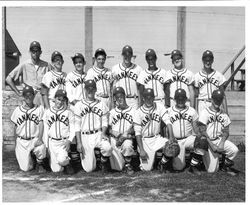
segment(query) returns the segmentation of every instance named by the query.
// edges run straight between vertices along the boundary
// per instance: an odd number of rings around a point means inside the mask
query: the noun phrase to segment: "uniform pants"
[[[112,153],[110,157],[110,164],[112,169],[120,171],[122,170],[125,164],[124,156],[125,157],[129,157],[133,155],[134,155],[134,149],[132,139],[128,139],[124,141],[120,147],[117,147],[116,145],[117,139],[113,137],[111,137],[111,141]]]
[[[65,140],[54,140],[50,138],[49,141],[49,146],[50,162],[50,166],[53,172],[59,172],[63,171],[64,167],[65,166],[69,164],[70,160],[69,156],[68,155],[68,150],[66,149]]]
[[[34,165],[31,155],[31,152],[33,152],[38,160],[43,160],[46,156],[46,148],[44,144],[35,147],[35,144],[38,139],[39,138],[35,138],[31,140],[26,140],[19,138],[17,138],[16,142],[16,146],[15,150],[16,156],[20,169],[24,171],[28,171],[32,169],[33,169]]]
[[[90,172],[95,170],[96,166],[96,160],[94,150],[94,148],[100,148],[101,154],[105,157],[110,157],[111,155],[112,150],[110,142],[107,140],[102,139],[101,136],[102,132],[101,131],[97,132],[98,133],[88,135],[82,134],[81,137],[82,144],[84,148],[85,153],[84,155],[80,154],[81,156],[81,163],[83,168],[86,172]]]
[[[214,152],[209,148],[208,150],[203,157],[203,161],[206,168],[207,172],[212,173],[218,171],[219,167],[219,154]],[[231,160],[233,160],[237,155],[239,150],[238,150],[237,146],[232,143],[231,141],[227,140],[226,140],[224,145],[224,149],[226,157]],[[218,146],[221,140],[221,138],[220,138],[213,141],[211,142],[214,144],[217,146]]]
[[[140,159],[141,165],[140,165],[142,170],[148,171],[152,170],[154,161],[155,159],[155,155],[156,151],[157,151],[165,146],[165,144],[168,140],[167,138],[163,138],[162,136],[158,134],[153,137],[147,138],[146,137],[142,138],[143,147],[145,151],[148,155],[148,159],[144,161],[141,160],[141,157]]]

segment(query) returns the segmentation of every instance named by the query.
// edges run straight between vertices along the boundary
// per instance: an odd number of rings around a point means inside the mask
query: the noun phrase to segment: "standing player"
[[[224,94],[223,90],[214,90],[212,94],[212,105],[209,107],[201,111],[199,119],[199,128],[201,135],[206,136],[210,146],[210,148],[204,156],[203,160],[206,168],[208,172],[214,172],[218,171],[219,167],[219,156],[222,152],[225,156],[225,159],[222,165],[222,170],[227,172],[230,174],[235,175],[235,172],[230,168],[234,165],[233,161],[238,153],[238,148],[233,143],[228,140],[229,134],[229,126],[231,123],[229,116],[219,108],[223,102]]]
[[[46,110],[44,116],[44,122],[49,130],[47,132],[48,136],[49,144],[48,148],[50,156],[50,166],[53,172],[62,172],[64,169],[67,174],[73,174],[73,170],[70,164],[70,159],[68,155],[69,149],[70,149],[70,145],[75,135],[74,130],[74,115],[72,111],[68,109],[64,102],[67,100],[67,95],[65,90],[57,90],[55,94],[55,104],[51,108]]]
[[[204,68],[199,72],[195,74],[194,79],[194,85],[198,94],[198,102],[197,107],[198,113],[201,113],[202,110],[211,105],[211,100],[212,92],[217,89],[223,89],[223,85],[226,81],[225,77],[219,72],[213,69],[212,65],[214,61],[214,57],[212,52],[208,50],[207,50],[203,53],[202,58]],[[226,108],[226,105],[223,105],[224,108]]]
[[[127,105],[125,97],[125,90],[121,87],[116,87],[113,92],[114,97],[118,107],[113,108],[110,112],[109,119],[109,126],[111,127],[110,131],[111,137],[111,145],[113,149],[112,154],[110,158],[111,169],[121,171],[124,167],[126,172],[131,176],[134,172],[131,163],[132,155],[134,155],[133,138],[134,133],[133,124],[133,117],[136,111],[136,109],[132,107]]]
[[[53,106],[54,103],[53,103],[56,91],[60,89],[64,89],[65,91],[65,83],[66,73],[64,72],[62,72],[62,67],[64,62],[63,57],[61,53],[57,51],[54,51],[52,54],[51,58],[53,69],[45,74],[43,77],[42,82],[43,91],[42,92],[45,105],[46,110],[47,109],[51,106]]]
[[[172,63],[175,67],[167,71],[166,80],[167,89],[169,89],[170,96],[168,97],[167,98],[168,102],[167,104],[171,106],[175,104],[174,99],[174,95],[176,90],[180,88],[185,90],[187,95],[187,101],[189,101],[191,107],[194,107],[194,84],[193,86],[194,80],[194,74],[186,68],[183,67],[183,58],[182,53],[178,50],[173,50],[171,54]]]
[[[21,97],[22,93],[18,90],[14,83],[14,81],[18,81],[21,76],[22,78],[22,86],[24,87],[27,85],[32,86],[35,92],[35,94],[34,103],[38,105],[44,105],[42,97],[40,93],[42,79],[46,72],[50,70],[51,69],[48,63],[40,59],[42,52],[40,43],[36,41],[32,41],[30,45],[29,52],[30,50],[31,59],[28,60],[18,65],[15,69],[10,72],[6,79],[6,82],[17,95]]]
[[[11,120],[15,125],[14,131],[16,138],[17,136],[16,142],[16,146],[15,150],[16,156],[20,169],[24,171],[28,171],[33,169],[34,164],[31,155],[31,151],[36,157],[37,165],[37,169],[40,174],[46,171],[43,167],[43,161],[46,156],[46,148],[42,140],[43,132],[43,122],[42,118],[44,110],[42,106],[38,106],[33,104],[34,96],[35,92],[31,86],[27,86],[23,88],[24,105],[17,107],[14,111],[11,116]]]
[[[86,74],[84,71],[84,67],[86,63],[84,56],[80,53],[76,53],[72,58],[73,63],[75,67],[75,70],[67,74],[67,76],[65,80],[66,82],[66,89],[68,100],[69,100],[70,108],[73,110],[74,105],[79,101],[81,101],[84,97],[84,92],[85,94],[84,87],[84,83]]]
[[[102,101],[95,99],[95,94],[97,89],[96,84],[93,80],[87,80],[85,83],[86,94],[86,98],[81,101],[77,102],[74,109],[75,115],[75,128],[77,143],[77,150],[81,155],[81,161],[83,169],[87,172],[95,171],[96,165],[96,159],[94,149],[99,148],[101,152],[101,161],[102,171],[107,171],[107,166],[108,158],[110,157],[112,150],[107,134],[108,120],[107,113],[108,115],[108,109],[106,105]]]
[[[191,153],[191,157],[192,155],[190,171],[198,174],[199,172],[197,166],[202,159],[202,155],[207,151],[208,145],[206,138],[202,139],[194,134],[198,133],[197,127],[198,115],[195,109],[191,107],[186,105],[187,97],[185,89],[178,89],[175,91],[174,100],[176,101],[176,105],[171,106],[167,111],[170,118],[170,122],[172,123],[174,136],[178,141],[180,148],[180,153],[177,157],[173,159],[173,169],[177,170],[181,170],[185,168],[186,163],[185,162],[185,154],[187,149],[195,151]]]
[[[155,95],[153,89],[147,87],[143,92],[144,103],[137,111],[134,118],[134,126],[136,138],[138,144],[141,164],[141,169],[148,171],[152,169],[155,158],[155,155],[157,151],[165,147],[166,142],[175,140],[173,135],[172,126],[166,109],[163,104],[154,102]],[[162,120],[165,123],[168,129],[169,139],[165,138],[160,135],[160,124]],[[164,154],[159,164],[166,169],[169,164],[168,162],[171,162],[171,158],[166,156]]]
[[[112,75],[114,79],[114,88],[117,87],[123,87],[125,91],[126,97],[126,101],[129,106],[134,106],[132,107],[138,108],[139,104],[139,89],[137,81],[139,74],[142,70],[143,69],[139,66],[131,62],[131,60],[133,56],[133,50],[131,46],[127,45],[123,47],[122,52],[123,62],[116,65],[112,67]]]
[[[155,98],[154,98],[156,102],[161,102],[164,106],[166,103],[165,94],[166,88],[165,90],[166,76],[167,74],[165,70],[162,69],[157,67],[156,64],[157,57],[155,51],[152,49],[148,49],[146,52],[145,56],[148,66],[148,68],[142,71],[139,76],[137,80],[137,81],[140,85],[140,93],[144,93],[143,92],[144,89],[149,88],[153,89],[155,94]]]
[[[111,74],[111,70],[107,68],[104,67],[107,55],[104,49],[100,48],[95,51],[95,56],[96,66],[94,66],[88,70],[86,77],[86,81],[87,80],[91,79],[94,80],[97,86],[96,98],[104,102],[108,108],[111,108],[111,91],[110,93],[111,85],[111,78],[112,80]]]

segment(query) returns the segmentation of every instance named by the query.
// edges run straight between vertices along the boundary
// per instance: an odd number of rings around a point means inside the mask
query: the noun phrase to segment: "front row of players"
[[[114,89],[115,108],[110,111],[103,102],[95,98],[96,86],[94,80],[87,80],[85,84],[86,90],[86,98],[76,103],[72,111],[67,105],[67,95],[65,91],[59,89],[55,95],[55,103],[51,108],[46,110],[33,104],[34,92],[33,87],[25,87],[23,91],[24,104],[16,108],[10,118],[15,125],[15,132],[17,137],[16,146],[16,157],[22,171],[28,171],[33,169],[32,155],[36,157],[38,172],[44,172],[43,162],[46,157],[46,150],[48,150],[50,167],[53,172],[60,172],[64,170],[69,174],[73,174],[70,156],[70,147],[75,136],[77,150],[80,154],[80,159],[82,167],[87,173],[99,169],[107,171],[109,164],[112,170],[120,171],[125,170],[129,174],[133,174],[134,169],[131,163],[132,158],[138,151],[140,160],[140,169],[148,171],[153,169],[156,159],[158,169],[163,172],[170,168],[179,171],[186,167],[186,150],[191,152],[189,172],[200,174],[199,166],[202,161],[208,172],[215,172],[220,169],[234,175],[235,175],[231,168],[238,151],[238,147],[228,140],[230,119],[220,108],[224,97],[224,92],[220,90],[215,90],[212,95],[212,105],[200,113],[200,117],[192,107],[186,105],[187,98],[185,90],[177,88],[174,98],[177,104],[167,109],[162,103],[153,101],[155,97],[153,89],[148,88],[143,91],[143,105],[137,109],[127,105],[124,88],[120,87]],[[169,154],[169,144],[178,144],[178,149]]]

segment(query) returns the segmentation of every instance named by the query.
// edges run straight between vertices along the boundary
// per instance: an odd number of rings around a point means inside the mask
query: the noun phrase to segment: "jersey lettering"
[[[84,108],[80,114],[82,117],[87,114],[92,112],[93,113],[99,116],[100,117],[104,116],[103,115],[103,111],[97,107],[91,107],[93,108],[89,107],[85,107],[87,108]]]
[[[119,80],[125,78],[129,78],[134,80],[135,82],[137,80],[138,76],[138,75],[131,71],[126,71],[122,72],[118,74],[115,76],[116,80]]]
[[[219,115],[216,116],[215,114],[214,116],[210,116],[208,120],[208,124],[216,122],[217,122],[221,123],[225,128],[225,122],[226,124],[225,118],[224,120],[223,116]]]
[[[149,122],[152,120],[152,121],[156,121],[156,122],[160,123],[161,119],[159,115],[155,113],[153,113],[150,115],[147,114],[142,121],[142,127],[143,127]]]
[[[171,80],[170,78],[168,82],[171,83],[176,82],[177,81],[182,82],[188,85],[189,84],[188,79],[184,76],[180,75],[182,76],[172,76]]]
[[[110,81],[110,78],[108,74],[102,74],[104,75],[101,74],[99,75],[98,75],[94,77],[94,81],[97,82],[101,80],[105,80]]]
[[[37,116],[34,114],[27,114],[27,113],[23,115],[17,119],[17,123],[19,126],[26,121],[28,121],[28,120],[33,122],[37,125],[39,124],[39,120],[38,116]]]
[[[200,82],[198,82],[198,87],[200,88],[204,85],[208,83],[210,83],[215,86],[218,87],[219,87],[219,81],[214,78],[202,78],[202,81]]]
[[[170,122],[173,123],[178,120],[182,120],[180,119],[186,120],[191,123],[192,121],[192,116],[191,116],[186,113],[179,113],[175,114],[175,115],[170,117]]]
[[[75,88],[79,85],[83,84],[84,82],[84,78],[79,78],[73,81],[70,80],[71,83],[74,88]]]
[[[131,125],[133,122],[133,120],[132,115],[131,115],[127,113],[121,113],[117,114],[117,115],[113,117],[112,124],[115,125],[118,121],[119,123],[119,120],[123,119],[127,120]]]
[[[163,77],[161,77],[161,76],[157,74],[158,75],[149,75],[145,78],[144,83],[147,84],[152,80],[157,80],[161,83],[163,84],[164,82]]]
[[[50,82],[50,87],[54,88],[58,85],[65,85],[65,78],[63,77],[59,77],[61,78],[56,78],[56,80]]]
[[[66,115],[60,115],[56,114],[54,115],[53,115],[49,118],[51,119],[48,119],[47,123],[49,127],[50,128],[53,124],[53,123],[57,122],[61,122],[67,126],[69,126],[69,121],[68,117],[64,116]]]

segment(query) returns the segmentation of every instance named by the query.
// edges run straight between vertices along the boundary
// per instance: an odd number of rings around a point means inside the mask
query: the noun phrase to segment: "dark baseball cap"
[[[96,89],[96,84],[94,80],[88,80],[86,81],[85,82],[85,87],[86,89],[91,88],[91,87]]]
[[[183,57],[181,51],[179,50],[173,50],[171,53],[171,59],[179,59]]]
[[[75,59],[76,58],[80,58],[84,61],[82,62],[85,62],[85,60],[84,56],[80,53],[76,53],[72,58],[71,56],[73,63]]]
[[[122,51],[122,55],[128,55],[128,54],[133,56],[133,50],[131,46],[127,45],[123,47]]]
[[[61,89],[57,90],[55,94],[55,98],[58,97],[60,97],[67,98],[67,94],[65,90]]]
[[[154,92],[154,90],[150,88],[146,88],[145,90],[144,88],[143,95],[144,97],[148,96],[155,97]]]
[[[156,51],[155,53],[154,49],[148,49],[145,54],[146,60],[149,56],[153,56],[154,58],[158,57],[156,55]]]
[[[105,57],[105,59],[107,55],[104,49],[100,48],[99,48],[95,51],[95,55],[94,55],[96,59],[99,55],[104,55]]]
[[[203,52],[202,59],[214,59],[214,56],[212,52],[213,51],[207,50]]]
[[[28,93],[30,93],[34,95],[34,91],[33,87],[29,86],[30,85],[26,85],[23,89],[22,94],[24,96]]]
[[[119,93],[121,93],[125,95],[125,90],[121,87],[116,87],[113,92],[113,95],[115,95]]]
[[[63,57],[62,54],[58,51],[54,51],[51,56],[51,60],[53,63],[53,59],[54,60],[56,56],[60,56],[63,61]]]
[[[174,99],[180,99],[187,98],[186,93],[187,92],[183,89],[177,89],[175,92]]]
[[[221,89],[216,89],[218,90],[214,90],[212,93],[212,98],[216,104],[221,103],[222,103],[222,102],[224,98],[224,94],[225,95],[223,90]]]
[[[30,49],[29,47],[30,51],[33,50],[41,50],[41,46],[39,42],[35,41],[34,41],[30,43]]]

